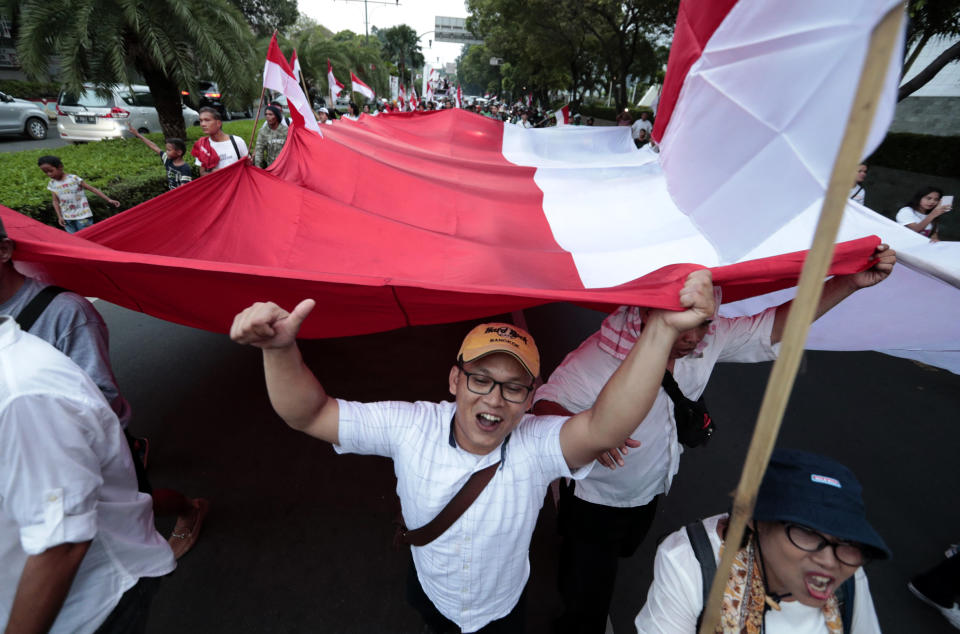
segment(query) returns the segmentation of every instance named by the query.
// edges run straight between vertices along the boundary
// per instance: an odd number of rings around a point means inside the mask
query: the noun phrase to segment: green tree
[[[628,77],[654,77],[665,62],[666,43],[671,39],[677,15],[679,0],[584,0],[583,5],[585,12],[589,17],[583,24],[596,38],[598,47],[614,89],[614,96],[618,110],[628,106]]]
[[[379,95],[386,95],[389,89],[389,76],[392,65],[384,59],[379,40],[375,38],[370,39],[347,30],[332,34],[322,26],[313,25],[296,32],[290,40],[291,46],[297,49],[303,74],[313,97],[326,99],[329,94],[329,88],[327,80],[327,59],[332,63],[335,75],[349,90],[350,86],[350,72],[353,71]]]
[[[493,56],[485,44],[468,46],[458,59],[458,72],[462,80],[464,93],[471,93],[482,94],[486,92],[496,92],[499,86],[500,76],[497,67],[490,65],[489,60]]]
[[[263,58],[253,51],[253,35],[242,14],[227,0],[20,0],[17,4],[19,20],[18,54],[24,70],[32,76],[46,76],[53,57],[59,61],[60,79],[69,90],[80,92],[87,81],[103,88],[116,83],[133,83],[138,74],[152,91],[164,135],[185,138],[185,131],[181,108],[181,89],[196,86],[199,71],[216,80],[235,103],[249,103],[257,90],[257,74],[250,75],[252,60]]]
[[[296,23],[299,15],[297,5],[297,0],[230,0],[230,2],[242,12],[247,21],[259,36],[270,35],[276,30],[282,32]]]
[[[905,52],[910,51],[905,60],[902,73],[905,77],[921,51],[931,39],[938,37],[954,37],[960,34],[960,0],[911,0],[908,7],[907,44]],[[946,66],[960,59],[960,41],[956,41],[899,89],[898,100],[903,100],[930,81]]]
[[[384,29],[374,28],[372,32],[380,42],[383,52],[384,58],[394,63],[399,70],[401,83],[412,83],[412,70],[424,67],[424,61],[416,31],[408,25],[402,24]]]

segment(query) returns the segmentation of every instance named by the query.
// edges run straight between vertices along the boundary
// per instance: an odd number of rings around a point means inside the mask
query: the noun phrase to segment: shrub
[[[51,154],[61,157],[66,172],[77,174],[109,196],[121,202],[120,210],[128,209],[164,192],[166,188],[166,176],[158,158],[138,138],[101,141],[53,149],[31,150],[0,155],[0,203],[50,225],[57,225],[50,194],[46,187],[47,179],[37,166],[37,159],[41,156]],[[238,121],[224,123],[224,132],[243,137],[248,143],[253,121]],[[87,194],[94,216],[99,220],[118,212],[98,197]],[[187,128],[188,162],[193,160],[189,153],[193,143],[203,134],[198,126]],[[163,148],[163,135],[157,133],[146,136]]]
[[[956,178],[960,175],[960,155],[956,151],[960,138],[904,133],[890,133],[872,155],[867,159],[867,163],[925,174]]]
[[[618,111],[616,107],[594,106],[581,105],[579,112],[584,120],[591,116],[597,119],[601,119],[613,122],[616,121]],[[653,114],[650,108],[643,107],[643,108],[632,107],[628,108],[633,120],[639,119],[639,113],[645,111]]]
[[[0,80],[0,91],[20,99],[41,99],[56,100],[59,94],[59,85],[55,83],[23,81],[17,80]]]

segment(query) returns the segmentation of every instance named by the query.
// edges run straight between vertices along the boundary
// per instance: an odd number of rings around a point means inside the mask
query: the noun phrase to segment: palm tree
[[[257,73],[251,74],[251,65],[257,58],[253,49],[253,33],[240,12],[227,0],[19,0],[16,4],[19,58],[25,71],[32,76],[46,76],[53,58],[59,62],[59,78],[68,90],[81,92],[86,81],[102,87],[117,83],[132,83],[138,74],[152,91],[164,135],[185,138],[181,105],[181,89],[194,90],[200,73],[217,81],[222,91],[238,104],[252,101],[255,93]]]
[[[405,84],[408,80],[407,75],[407,68],[414,69],[423,67],[425,61],[420,49],[416,31],[405,23],[387,29],[375,30],[374,33],[381,43],[385,58],[390,60],[396,64],[400,72],[400,81]]]

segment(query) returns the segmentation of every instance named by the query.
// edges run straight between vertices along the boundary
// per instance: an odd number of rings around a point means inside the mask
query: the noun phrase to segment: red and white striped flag
[[[302,77],[300,64],[297,55],[296,49],[293,49],[290,60],[290,64],[293,75],[300,82]]]
[[[411,87],[410,92],[409,100],[410,110],[416,110],[419,105],[419,100],[415,88]]]
[[[361,94],[368,100],[373,100],[375,97],[375,92],[367,85],[363,82],[351,71],[352,91]]]
[[[458,83],[456,91],[456,104],[455,104],[457,108],[463,108],[462,101],[462,92],[461,85]]]
[[[567,104],[553,113],[556,119],[556,125],[559,126],[568,125],[571,120],[569,104]]]
[[[532,106],[532,102],[533,98],[532,92],[527,94],[526,100],[526,104],[528,108]]]
[[[398,103],[399,111],[404,111],[406,103],[406,99],[405,88],[402,82],[399,86],[398,97]]]
[[[320,133],[320,129],[310,106],[309,102],[286,59],[280,50],[274,33],[269,46],[263,73],[263,83],[264,87],[281,93],[286,97],[293,125],[305,127],[316,132]]]
[[[329,90],[333,99],[340,96],[345,86],[336,78],[332,68],[332,65],[328,57],[328,70],[327,75]]]

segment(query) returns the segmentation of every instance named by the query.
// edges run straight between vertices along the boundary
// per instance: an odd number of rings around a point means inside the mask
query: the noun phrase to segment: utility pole
[[[367,41],[369,41],[369,28],[368,5],[369,3],[383,5],[390,5],[390,1],[376,0],[343,0],[346,2],[364,2],[364,10],[365,16],[364,20],[365,26],[365,36]],[[394,6],[399,6],[399,0],[394,0]]]

